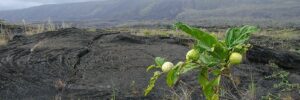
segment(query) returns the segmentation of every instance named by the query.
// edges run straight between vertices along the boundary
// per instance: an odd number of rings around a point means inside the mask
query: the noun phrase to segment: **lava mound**
[[[63,98],[111,98],[112,95],[122,98],[141,98],[138,96],[142,96],[144,87],[146,87],[151,73],[146,73],[146,67],[153,63],[154,57],[159,56],[165,57],[171,61],[177,61],[184,57],[185,53],[188,49],[187,47],[179,43],[181,39],[163,38],[150,38],[133,36],[128,33],[112,32],[99,32],[95,33],[73,28],[56,31],[43,33],[28,37],[20,36],[16,36],[10,41],[8,45],[0,48],[0,94],[2,99],[52,99],[59,96]]]

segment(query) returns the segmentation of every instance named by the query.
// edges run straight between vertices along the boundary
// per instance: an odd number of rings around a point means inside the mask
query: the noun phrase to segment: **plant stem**
[[[227,76],[230,80],[232,84],[234,87],[234,88],[237,92],[238,97],[241,98],[242,97],[241,93],[238,88],[234,81],[234,80],[231,73],[229,73],[229,76]]]

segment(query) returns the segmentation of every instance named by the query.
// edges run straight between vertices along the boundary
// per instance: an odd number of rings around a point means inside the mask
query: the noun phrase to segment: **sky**
[[[7,10],[18,9],[27,8],[29,7],[42,5],[47,4],[56,4],[65,3],[78,2],[93,1],[91,0],[1,0],[0,5],[0,10]],[[94,1],[96,0],[92,0]]]

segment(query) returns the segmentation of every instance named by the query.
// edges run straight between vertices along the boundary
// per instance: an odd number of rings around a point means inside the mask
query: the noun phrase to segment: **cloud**
[[[51,4],[64,3],[76,2],[80,2],[93,1],[91,0],[17,0],[19,1],[32,2],[36,2],[46,4]]]
[[[64,3],[79,2],[94,1],[104,1],[102,0],[6,0],[2,2],[0,2],[0,10],[5,10],[18,9],[30,7],[41,5],[48,4],[57,4]]]
[[[0,2],[0,10],[3,10],[16,9],[24,8],[34,6],[42,5],[42,3],[36,2],[30,2],[15,0],[8,0],[4,2]]]

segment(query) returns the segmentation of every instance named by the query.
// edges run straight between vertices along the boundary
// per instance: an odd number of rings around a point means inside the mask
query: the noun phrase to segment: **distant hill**
[[[11,21],[19,21],[23,19],[30,21],[39,21],[48,19],[49,17],[53,20],[59,21],[64,20],[90,20],[94,19],[99,20],[114,21],[137,20],[172,20],[176,19],[181,20],[195,20],[199,19],[212,20],[263,20],[267,19],[276,20],[296,20],[300,19],[300,0],[107,0],[105,1],[98,1],[78,3],[44,5],[35,7],[18,10],[4,11],[0,11],[0,19],[5,19]]]

